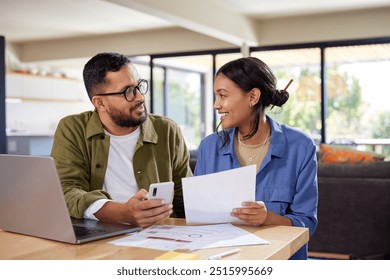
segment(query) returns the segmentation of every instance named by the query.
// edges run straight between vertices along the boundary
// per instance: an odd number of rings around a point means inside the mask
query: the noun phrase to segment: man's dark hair
[[[91,58],[85,65],[83,71],[83,78],[85,87],[87,92],[90,99],[99,92],[100,86],[105,84],[108,81],[105,79],[107,72],[114,72],[118,71],[131,62],[127,56],[118,53],[108,52],[103,52],[105,53],[100,53]]]

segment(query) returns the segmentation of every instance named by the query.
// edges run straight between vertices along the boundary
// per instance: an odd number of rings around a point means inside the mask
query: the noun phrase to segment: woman
[[[248,57],[231,61],[220,68],[216,75],[214,86],[215,96],[214,108],[218,111],[220,118],[220,125],[223,129],[203,139],[199,147],[195,175],[207,174],[253,164],[257,165],[256,188],[256,196],[255,201],[247,201],[242,203],[242,208],[232,209],[231,215],[240,219],[253,226],[270,225],[279,225],[308,227],[312,236],[317,226],[317,201],[318,197],[316,147],[314,142],[308,135],[297,129],[278,123],[265,114],[265,108],[271,106],[281,106],[289,99],[288,89],[276,90],[276,79],[267,65],[259,59],[252,57]],[[307,244],[290,259],[307,259]]]

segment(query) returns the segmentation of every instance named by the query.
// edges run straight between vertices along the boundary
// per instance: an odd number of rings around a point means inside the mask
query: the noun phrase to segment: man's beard
[[[145,111],[145,114],[138,118],[133,118],[124,112],[123,112],[119,110],[114,107],[110,107],[110,117],[115,124],[121,127],[128,127],[128,128],[132,127],[136,127],[144,123],[147,117],[147,111],[146,107],[144,107]],[[130,108],[131,109],[127,112],[130,113],[138,107],[144,104],[144,102],[141,102],[136,105]]]

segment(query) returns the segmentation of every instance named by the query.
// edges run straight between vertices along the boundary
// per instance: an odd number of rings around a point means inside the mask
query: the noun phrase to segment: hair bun
[[[273,100],[272,105],[280,107],[286,103],[289,98],[289,94],[288,91],[284,90],[276,90],[274,94],[273,95]]]

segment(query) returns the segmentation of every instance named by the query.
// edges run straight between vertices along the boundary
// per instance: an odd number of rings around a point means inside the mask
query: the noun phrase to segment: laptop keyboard
[[[74,231],[76,236],[81,237],[96,234],[101,233],[106,231],[103,229],[94,228],[90,228],[82,226],[73,225]]]

